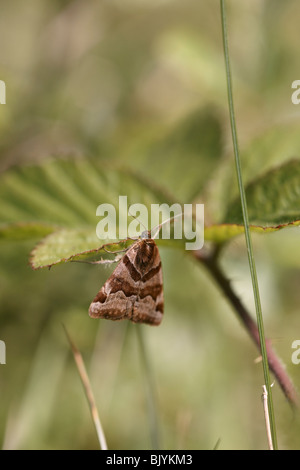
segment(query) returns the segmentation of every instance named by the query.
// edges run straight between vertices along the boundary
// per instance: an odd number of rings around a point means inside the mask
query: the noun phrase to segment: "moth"
[[[103,318],[113,320],[119,320],[128,319],[135,323],[143,323],[153,325],[159,325],[162,320],[164,309],[163,284],[163,279],[161,261],[159,251],[153,238],[151,238],[151,231],[144,231],[139,239],[132,244],[121,259],[111,275],[100,290],[89,307],[89,315],[93,318]]]

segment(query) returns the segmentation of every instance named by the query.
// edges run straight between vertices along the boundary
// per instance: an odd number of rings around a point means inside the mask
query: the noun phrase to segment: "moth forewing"
[[[161,262],[158,248],[154,240],[150,238],[150,232],[143,232],[141,238],[137,241],[128,249],[111,275],[100,290],[90,306],[89,311],[89,315],[93,318],[104,318],[114,320],[119,320],[128,319],[135,323],[144,323],[154,325],[159,325],[162,319],[164,306],[163,291],[163,283]]]

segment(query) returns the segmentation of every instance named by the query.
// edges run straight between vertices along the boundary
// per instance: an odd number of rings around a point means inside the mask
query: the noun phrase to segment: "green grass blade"
[[[264,379],[268,395],[268,406],[272,440],[274,449],[277,449],[277,444],[275,420],[272,396],[269,368],[267,357],[266,345],[260,297],[256,269],[249,226],[249,222],[246,199],[242,176],[241,166],[239,152],[236,126],[234,110],[232,85],[231,78],[228,45],[225,6],[225,0],[220,0],[222,27],[223,42],[226,72],[228,98],[232,136],[234,151],[236,170],[241,201],[243,217],[248,258],[252,282],[255,302],[258,329],[259,333],[261,349]]]

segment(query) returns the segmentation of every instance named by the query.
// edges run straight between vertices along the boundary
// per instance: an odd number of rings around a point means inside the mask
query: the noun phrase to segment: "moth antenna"
[[[151,233],[153,230],[157,230],[152,238],[153,239],[157,238],[156,237],[159,233],[163,225],[169,222],[174,221],[174,219],[184,216],[183,215],[182,211],[179,215],[178,213],[177,215],[166,220],[157,226],[150,230]]]
[[[147,227],[144,225],[142,221],[141,221],[134,215],[130,212],[130,209],[128,209],[128,214],[139,222],[139,224],[143,226],[146,232],[147,231],[148,231]]]

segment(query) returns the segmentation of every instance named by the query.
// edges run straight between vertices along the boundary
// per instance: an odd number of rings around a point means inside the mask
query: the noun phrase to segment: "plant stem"
[[[225,0],[220,0],[222,24],[223,42],[226,71],[228,98],[232,136],[234,150],[236,170],[240,195],[242,208],[243,217],[248,258],[251,276],[254,295],[260,346],[261,349],[264,379],[268,396],[268,404],[271,432],[274,449],[277,449],[277,442],[275,420],[271,387],[266,345],[262,313],[259,290],[255,263],[249,226],[249,222],[246,199],[242,176],[235,119],[234,111],[233,98],[228,47],[226,19],[225,4]]]
[[[207,268],[211,275],[233,307],[238,317],[243,324],[256,345],[260,348],[260,340],[257,325],[241,301],[232,288],[230,281],[225,276],[218,264],[216,258],[213,256],[208,256],[204,257],[202,251],[194,252],[193,253],[197,260],[201,262]],[[266,348],[268,363],[282,390],[292,406],[299,407],[299,398],[291,380],[288,375],[283,365],[272,348],[270,340],[266,340]]]

